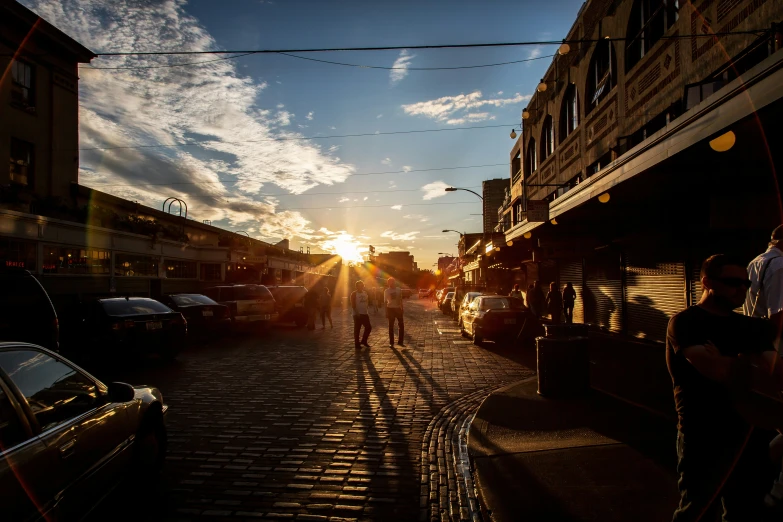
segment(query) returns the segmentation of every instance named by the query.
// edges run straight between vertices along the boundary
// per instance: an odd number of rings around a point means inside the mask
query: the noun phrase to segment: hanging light
[[[610,194],[607,192],[606,192],[600,195],[599,194],[598,201],[601,203],[606,203],[610,201]]]
[[[526,239],[530,239],[532,237],[532,233],[531,232],[527,232],[523,234],[523,237]]]
[[[556,218],[554,218],[550,220],[551,224],[556,225],[558,224]]]
[[[526,109],[523,109],[522,116],[523,119],[527,119],[530,117],[530,113],[527,107]]]
[[[734,145],[736,141],[736,136],[733,131],[729,131],[715,138],[709,142],[710,147],[715,151],[720,152],[724,152],[730,150]]]
[[[507,246],[511,247],[512,245],[513,247],[513,240],[509,240],[507,243]]]
[[[547,85],[542,78],[541,80],[536,89],[537,89],[538,92],[545,92],[547,89]]]
[[[510,132],[510,137],[511,139],[515,139],[517,136],[515,129],[512,129],[511,134]]]
[[[570,47],[568,43],[562,43],[558,50],[558,54],[561,55],[565,55],[569,53],[570,51]]]

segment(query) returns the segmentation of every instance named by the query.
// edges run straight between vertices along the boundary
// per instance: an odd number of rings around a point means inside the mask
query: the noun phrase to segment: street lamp
[[[446,187],[444,190],[447,192],[452,192],[460,190],[467,191],[472,193],[478,197],[483,201],[483,197],[474,191],[473,191],[469,189],[456,187]]]
[[[443,232],[442,233],[450,232],[454,232],[460,234],[460,236],[463,236],[465,234],[456,230],[449,229],[445,229],[441,231]]]
[[[438,255],[443,255],[451,257],[456,257],[452,255],[454,254],[445,253],[441,252],[440,253],[439,251]]]

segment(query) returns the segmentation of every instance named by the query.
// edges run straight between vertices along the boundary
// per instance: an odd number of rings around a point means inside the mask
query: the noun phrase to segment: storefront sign
[[[549,201],[545,200],[527,200],[527,219],[529,223],[536,222],[545,222],[549,221]]]

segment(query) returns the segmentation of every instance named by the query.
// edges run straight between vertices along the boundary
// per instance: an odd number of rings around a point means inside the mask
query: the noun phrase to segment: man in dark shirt
[[[732,311],[743,303],[749,283],[743,262],[720,254],[707,259],[702,267],[701,276],[704,291],[699,303],[675,315],[669,322],[666,345],[667,365],[672,378],[675,403],[678,415],[678,437],[677,442],[680,503],[672,518],[674,522],[697,521],[714,522],[722,505],[724,521],[746,520],[761,521],[766,516],[763,501],[774,478],[774,468],[769,457],[770,433],[753,429],[737,410],[736,399],[749,389],[752,378],[767,378],[779,391],[783,376],[773,344],[773,333],[763,321],[738,314]]]

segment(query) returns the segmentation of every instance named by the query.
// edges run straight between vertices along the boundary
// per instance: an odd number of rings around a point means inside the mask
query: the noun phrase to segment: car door
[[[17,397],[21,398],[42,443],[47,465],[47,478],[54,493],[55,511],[57,518],[70,520],[82,513],[117,481],[130,456],[128,451],[122,451],[130,446],[132,432],[126,407],[133,403],[111,404],[102,385],[64,360],[52,356],[31,346],[22,346],[0,350],[0,366],[15,387]]]

